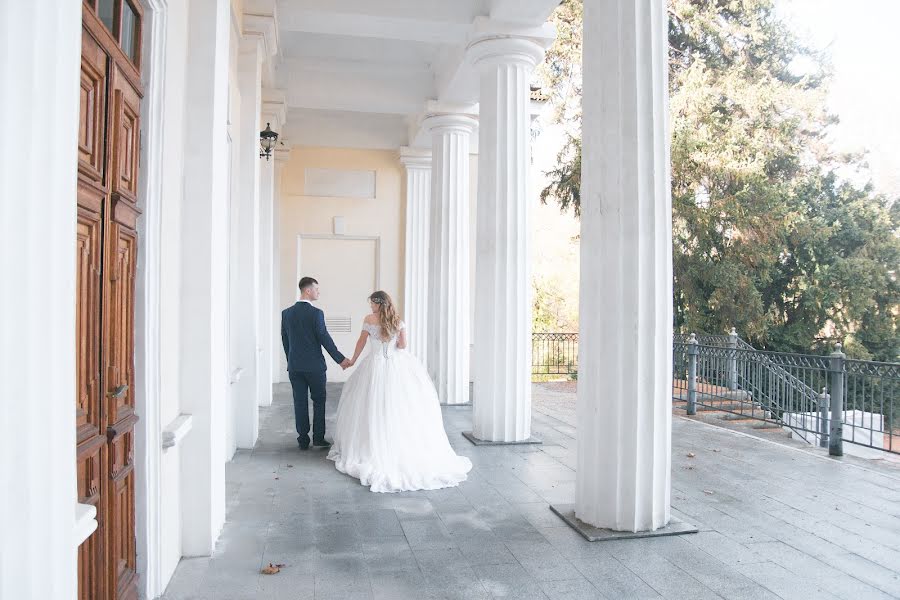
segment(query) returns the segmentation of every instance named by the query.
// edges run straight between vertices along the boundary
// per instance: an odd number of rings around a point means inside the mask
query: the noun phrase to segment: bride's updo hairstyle
[[[385,291],[377,291],[370,295],[369,300],[378,306],[378,314],[385,337],[390,338],[399,331],[400,323],[400,317],[397,313],[396,309],[390,296]]]

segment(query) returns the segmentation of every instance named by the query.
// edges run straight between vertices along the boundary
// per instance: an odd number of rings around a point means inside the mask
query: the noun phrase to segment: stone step
[[[720,417],[724,420],[734,422],[749,422],[771,417],[771,414],[761,408],[749,409],[749,408],[740,413],[727,413]]]
[[[763,431],[774,430],[779,430],[783,431],[782,425],[770,422],[763,421],[759,421],[750,425],[752,429]]]

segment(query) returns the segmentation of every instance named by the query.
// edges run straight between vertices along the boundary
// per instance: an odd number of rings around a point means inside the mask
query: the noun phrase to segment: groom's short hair
[[[311,277],[302,277],[299,282],[299,288],[301,292],[315,284],[319,284],[317,280]]]

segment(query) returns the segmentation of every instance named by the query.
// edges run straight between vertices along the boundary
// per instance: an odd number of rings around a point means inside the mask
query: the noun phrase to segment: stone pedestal
[[[428,279],[431,184],[431,151],[420,151],[403,147],[399,158],[406,170],[406,212],[404,318],[407,325],[407,341],[409,351],[427,364],[428,322]]]
[[[664,0],[605,0],[584,3],[583,159],[581,198],[581,261],[578,402],[578,447],[575,516],[582,522],[598,528],[630,532],[653,531],[668,525],[670,518],[672,327],[672,259],[667,80],[667,18]]]
[[[470,137],[477,123],[472,117],[455,114],[429,116],[424,123],[432,138],[432,175],[429,247],[429,313],[427,364],[441,402],[445,404],[463,404],[469,401],[470,333],[469,162]]]
[[[533,41],[512,36],[479,40],[468,47],[468,55],[480,72],[480,90],[475,329],[478,333],[477,352],[474,368],[473,436],[481,440],[506,443],[531,441],[531,284],[529,274],[529,235],[528,177],[530,158],[530,122],[529,83],[532,71],[543,55],[543,48]]]

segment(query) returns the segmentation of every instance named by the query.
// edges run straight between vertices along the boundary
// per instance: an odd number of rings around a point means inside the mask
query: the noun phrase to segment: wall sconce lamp
[[[273,131],[270,127],[270,123],[267,123],[266,129],[260,132],[260,158],[265,157],[268,162],[276,145],[278,138],[278,133]]]

